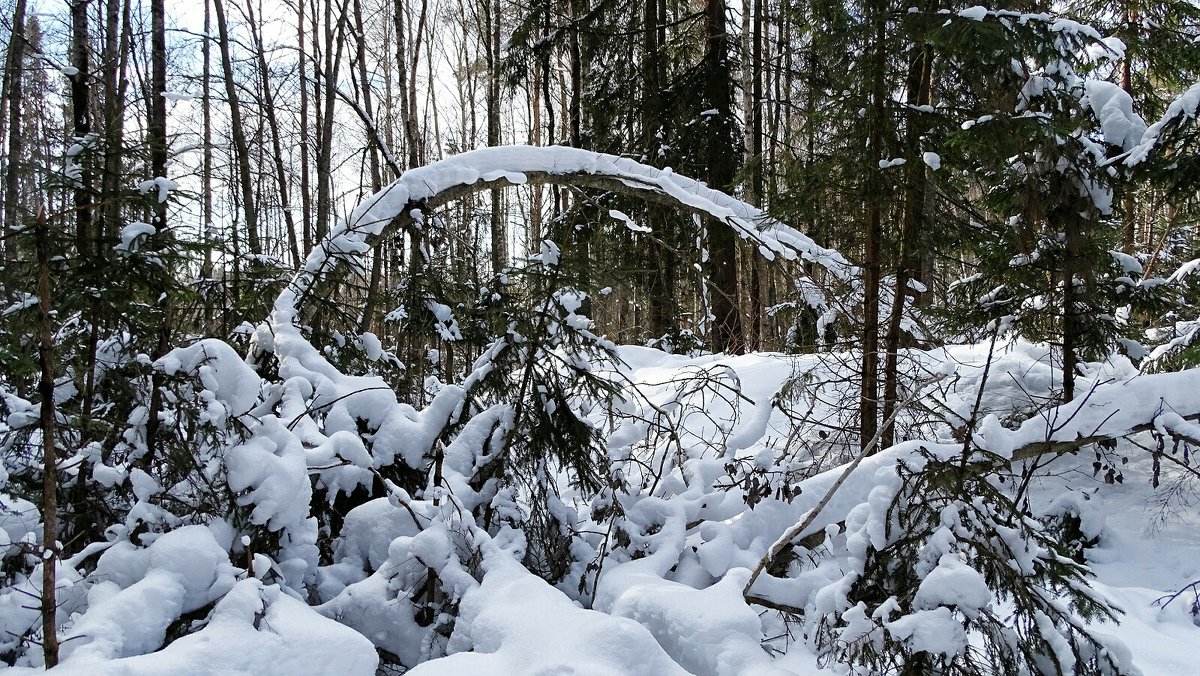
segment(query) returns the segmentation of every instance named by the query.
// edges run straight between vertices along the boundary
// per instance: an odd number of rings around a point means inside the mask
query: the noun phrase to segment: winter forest
[[[1200,264],[1200,5],[1193,0],[1025,0],[992,5],[933,0],[0,0],[3,102],[0,122],[0,667],[13,673],[118,674],[942,675],[1195,674],[1200,633]]]

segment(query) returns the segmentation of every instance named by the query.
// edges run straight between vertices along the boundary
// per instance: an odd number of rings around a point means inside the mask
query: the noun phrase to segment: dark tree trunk
[[[707,0],[704,14],[706,39],[704,69],[706,74],[705,95],[707,107],[716,110],[716,114],[709,117],[705,131],[707,148],[707,179],[709,187],[727,192],[732,185],[737,165],[737,153],[733,143],[733,75],[729,60],[729,36],[727,30],[726,6],[724,0]],[[744,352],[741,315],[738,303],[737,248],[734,231],[722,224],[709,223],[708,244],[712,283],[709,296],[710,307],[713,315],[712,342],[714,351],[736,354]]]
[[[148,143],[150,148],[151,172],[153,178],[166,177],[167,172],[166,97],[167,86],[166,75],[166,41],[164,0],[151,0],[151,87],[149,108]],[[152,378],[152,386],[146,431],[147,458],[155,459],[159,442],[160,423],[159,419],[163,404],[163,375],[156,370]],[[161,292],[162,312],[157,344],[152,356],[157,359],[166,354],[170,347],[172,337],[173,301],[170,288],[157,289]],[[159,236],[170,242],[171,238],[167,229],[167,205],[164,199],[156,197],[153,209],[153,224]]]
[[[918,233],[923,223],[926,198],[925,163],[915,160],[920,148],[920,137],[923,132],[919,113],[912,108],[929,104],[932,53],[928,46],[915,46],[912,50],[907,84],[909,104],[906,137],[907,154],[910,159],[906,167],[906,182],[900,238],[900,248],[896,273],[895,290],[885,338],[885,353],[883,403],[882,417],[886,422],[881,438],[880,448],[887,448],[895,443],[895,422],[892,415],[898,402],[899,362],[899,351],[904,304],[907,297],[909,281],[917,277],[920,258],[917,248]]]
[[[74,71],[70,78],[70,86],[73,132],[76,144],[90,143],[88,139],[92,129],[90,101],[90,63],[88,6],[90,2],[80,1],[70,4],[72,33],[70,50],[71,54],[70,60]],[[73,191],[76,248],[79,256],[90,256],[93,252],[93,205],[91,187],[92,177],[88,159],[82,156],[85,152],[75,158],[82,166],[78,181]]]
[[[864,287],[860,409],[860,444],[863,451],[869,450],[878,430],[879,322],[879,297],[881,272],[882,208],[881,200],[884,183],[881,169],[872,165],[868,170],[865,199],[867,212],[864,249],[863,282]],[[884,157],[883,130],[887,92],[885,84],[886,52],[884,43],[886,26],[886,2],[878,1],[872,4],[871,19],[874,23],[874,40],[870,70],[871,109],[868,113],[869,134],[868,143],[870,161]]]
[[[298,67],[300,79],[299,114],[301,180],[301,236],[303,240],[303,247],[306,252],[312,249],[314,242],[312,230],[313,222],[312,218],[311,185],[309,170],[309,160],[310,144],[308,116],[309,112],[309,95],[307,73],[308,61],[306,53],[305,26],[305,0],[299,0],[298,5],[297,32],[297,42],[299,50],[299,58]]]
[[[38,295],[40,314],[39,330],[40,396],[40,430],[42,435],[43,481],[42,517],[43,523],[41,561],[42,565],[41,596],[42,644],[45,666],[50,669],[58,664],[58,646],[56,615],[56,568],[59,557],[58,539],[57,496],[58,484],[54,394],[55,390],[54,363],[53,308],[51,298],[49,232],[44,211],[39,211],[36,229],[36,252],[38,267]]]
[[[201,238],[203,249],[203,259],[200,277],[207,281],[213,278],[212,224],[213,204],[211,183],[213,162],[211,104],[211,40],[207,38],[202,41],[202,154],[202,229]],[[205,325],[204,334],[212,331],[214,309],[210,293],[206,292],[203,299]],[[204,0],[204,30],[206,37],[211,32],[211,6],[209,0]]]
[[[487,144],[492,147],[501,145],[500,103],[500,0],[484,0],[486,25],[488,33],[485,37],[488,45],[486,52],[488,72],[487,106],[488,128]],[[491,264],[493,274],[499,274],[507,264],[506,228],[503,219],[501,194],[499,190],[492,190],[490,194],[491,207],[490,214],[490,226]]]
[[[332,13],[334,0],[324,0],[324,33],[323,54],[324,60],[321,76],[322,98],[316,151],[317,195],[315,221],[315,236],[319,241],[327,234],[332,213],[332,163],[337,81],[345,43],[344,36],[347,16],[345,3],[341,4],[335,23]]]
[[[21,158],[23,154],[22,113],[24,52],[26,45],[24,33],[25,25],[26,0],[17,0],[14,8],[13,27],[8,47],[5,77],[7,110],[7,159],[4,176],[3,230],[5,260],[14,261],[17,257],[16,231],[20,201],[19,191]]]

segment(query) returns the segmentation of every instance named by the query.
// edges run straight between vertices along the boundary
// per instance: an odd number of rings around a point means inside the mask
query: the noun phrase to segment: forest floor
[[[503,674],[692,674],[731,675],[846,673],[845,665],[822,665],[796,623],[743,599],[742,588],[766,547],[817,502],[851,456],[855,385],[851,355],[680,356],[628,345],[617,349],[623,365],[605,365],[635,395],[592,410],[610,453],[631,453],[626,524],[649,523],[632,545],[611,545],[591,518],[592,505],[560,476],[561,512],[579,521],[581,562],[607,547],[628,549],[623,559],[611,554],[586,593],[581,578],[551,586],[519,565],[524,541],[511,529],[489,534],[449,507],[405,497],[429,525],[413,531],[414,512],[383,497],[351,510],[335,547],[340,560],[317,570],[315,591],[283,590],[271,559],[256,557],[253,575],[227,562],[232,533],[218,523],[180,527],[141,547],[117,543],[86,578],[65,582],[82,614],[72,614],[59,673],[114,674],[372,674],[378,646],[417,665],[412,675]],[[1092,631],[1119,640],[1144,676],[1196,673],[1195,646],[1199,645],[1200,563],[1200,482],[1188,446],[1167,440],[1156,469],[1151,435],[1143,432],[1106,450],[1038,457],[1039,468],[1019,505],[1035,517],[1067,511],[1080,518],[1094,590],[1122,611],[1118,622],[1095,622]],[[1192,396],[1193,378],[1143,376],[1125,359],[1087,365],[1079,388],[1091,402],[1064,421],[1038,429],[1038,414],[1053,422],[1054,369],[1046,347],[1018,341],[909,352],[905,359],[906,383],[927,383],[901,424],[901,436],[929,441],[898,445],[861,463],[831,502],[815,528],[833,535],[852,511],[871,502],[921,444],[956,452],[952,422],[978,416],[977,439],[989,444],[1022,443],[1051,427],[1100,426],[1132,412],[1141,416]],[[440,561],[440,576],[455,585],[461,601],[442,657],[429,660],[428,641],[441,639],[413,621],[411,604],[394,595],[412,561]],[[836,577],[822,580],[819,555],[811,565],[797,561],[777,584],[837,587]],[[192,633],[162,645],[166,627],[180,623],[183,609],[216,603]],[[25,592],[3,596],[0,618],[33,620]],[[1024,465],[1017,461],[1005,479],[991,478],[1004,491],[1014,491]],[[466,532],[474,539],[473,555],[461,560],[452,552]],[[774,482],[759,500],[748,499],[754,477]],[[36,524],[2,524],[16,542]],[[1008,601],[995,600],[994,613],[1004,617]],[[778,491],[797,487],[804,491],[780,500]]]

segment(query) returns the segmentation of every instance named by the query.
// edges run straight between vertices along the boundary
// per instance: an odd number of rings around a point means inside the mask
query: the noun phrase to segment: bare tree
[[[285,225],[285,232],[288,248],[293,266],[301,265],[301,261],[296,229],[290,201],[290,189],[282,147],[280,130],[269,68],[266,58],[266,49],[259,24],[254,13],[253,2],[246,2],[248,23],[257,57],[257,63],[262,91],[261,110],[271,136],[271,147],[277,193]]]
[[[319,240],[327,233],[332,213],[332,181],[335,109],[337,85],[345,42],[345,34],[349,0],[342,0],[336,7],[337,13],[334,17],[334,0],[324,0],[322,7],[323,40],[321,49],[323,62],[319,71],[322,93],[316,143],[317,195],[315,221],[315,235]]]
[[[254,198],[249,149],[243,124],[242,112],[233,69],[233,64],[230,49],[231,42],[223,0],[213,0],[220,41],[219,43],[225,91],[230,111],[230,130],[233,140],[238,170],[238,178],[243,215],[249,249],[253,254],[258,255],[263,253],[259,235],[257,210]]]

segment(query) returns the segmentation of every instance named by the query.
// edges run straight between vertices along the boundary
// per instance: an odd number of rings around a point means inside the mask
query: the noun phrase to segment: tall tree
[[[19,183],[23,153],[22,121],[25,39],[25,24],[26,0],[17,0],[14,9],[12,33],[8,43],[4,72],[5,100],[7,104],[7,117],[6,162],[4,170],[3,229],[4,256],[7,261],[14,261],[17,257],[17,245],[15,234],[17,229],[20,202]]]
[[[720,190],[730,191],[739,165],[733,104],[734,86],[734,72],[730,57],[731,37],[728,30],[727,8],[724,0],[707,0],[704,13],[705,52],[701,67],[704,79],[704,104],[709,107],[700,112],[707,140],[704,158],[709,186]],[[737,267],[737,242],[732,229],[711,223],[707,230],[707,243],[712,283],[709,299],[713,319],[712,342],[714,350],[735,354],[741,354],[745,350],[739,294]]]
[[[238,169],[237,178],[239,187],[243,219],[249,248],[252,254],[258,255],[263,253],[258,224],[258,210],[254,199],[253,178],[250,163],[250,151],[245,131],[237,81],[235,77],[231,52],[231,39],[223,0],[213,0],[218,29],[221,61],[225,91],[230,111],[230,127]],[[234,261],[235,270],[239,264],[238,260]]]
[[[280,127],[270,74],[269,66],[266,59],[266,47],[253,7],[253,2],[247,2],[246,7],[249,26],[257,58],[257,69],[259,73],[262,93],[261,110],[271,136],[271,155],[276,183],[277,196],[284,221],[287,249],[293,266],[298,266],[302,264],[301,256],[290,196],[290,185],[282,147]],[[373,166],[378,177],[378,167],[377,163]]]
[[[322,4],[322,33],[321,52],[323,59],[319,69],[313,68],[319,75],[322,93],[316,143],[315,169],[317,173],[315,227],[315,236],[319,240],[327,234],[332,215],[334,134],[336,115],[336,95],[340,70],[346,45],[345,39],[349,0],[343,0],[335,6],[335,0],[324,0]]]
[[[500,47],[501,43],[501,4],[499,0],[483,0],[486,33],[487,95],[487,145],[495,147],[501,144],[501,121],[500,117],[501,69]],[[507,245],[507,230],[502,211],[502,198],[500,190],[491,190],[490,195],[491,206],[489,226],[492,275],[499,275],[507,265],[508,258]]]
[[[85,256],[93,252],[93,196],[91,163],[89,156],[93,140],[90,135],[92,130],[91,89],[91,57],[88,8],[91,0],[74,0],[70,5],[71,24],[70,59],[71,64],[70,91],[72,118],[72,131],[75,141],[72,159],[77,174],[73,181],[73,207],[75,222],[75,239],[76,249],[79,254]]]

